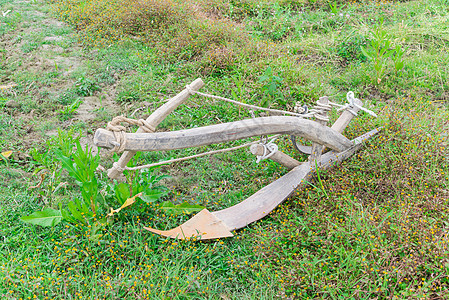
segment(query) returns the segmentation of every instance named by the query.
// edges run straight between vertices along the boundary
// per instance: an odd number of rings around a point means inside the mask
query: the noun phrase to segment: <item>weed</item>
[[[362,47],[366,47],[366,45],[370,40],[364,36],[357,34],[354,35],[351,35],[338,43],[333,50],[336,54],[338,56],[344,59],[345,61],[350,62],[355,61],[364,62],[368,59],[366,57],[362,51]]]
[[[391,49],[392,45],[392,40],[391,36],[386,29],[383,28],[383,19],[381,21],[370,33],[372,37],[366,47],[361,46],[361,52],[371,61],[374,71],[374,76],[373,80],[375,84],[380,84],[388,69],[388,63],[393,59],[396,73],[398,73],[404,67],[403,56],[405,52],[400,45],[397,45],[395,49]]]
[[[265,71],[264,75],[259,78],[259,82],[264,84],[262,87],[263,97],[260,104],[262,106],[270,106],[275,100],[281,105],[285,105],[284,95],[279,91],[279,87],[281,86],[282,82],[282,78],[273,74],[272,68],[268,67]]]
[[[392,57],[392,59],[394,64],[396,75],[400,72],[401,72],[404,67],[404,61],[403,57],[406,51],[407,50],[401,49],[403,48],[399,45],[396,45],[394,53]]]
[[[39,181],[33,189],[40,199],[49,206],[53,206],[59,189],[60,189],[67,184],[62,179],[62,169],[59,162],[57,161],[56,152],[58,149],[64,155],[70,155],[76,139],[74,139],[75,131],[64,132],[59,129],[56,137],[47,141],[46,144],[45,149],[34,148],[30,150],[30,155],[32,159],[31,165],[34,169],[32,175],[38,177]]]
[[[83,148],[80,143],[80,136],[73,138],[73,133],[66,133],[59,131],[58,137],[46,144],[52,152],[43,154],[36,150],[31,151],[32,157],[40,166],[34,170],[35,174],[41,172],[41,181],[36,188],[40,188],[44,179],[44,173],[53,173],[45,189],[48,193],[46,197],[51,198],[62,185],[61,178],[61,172],[63,168],[74,181],[79,188],[82,197],[76,196],[65,204],[59,203],[60,210],[50,208],[22,217],[23,221],[37,225],[53,227],[63,220],[84,225],[95,225],[100,229],[112,217],[122,209],[133,204],[138,200],[148,204],[156,201],[167,194],[167,188],[157,185],[160,181],[170,176],[152,174],[151,170],[139,172],[126,172],[127,178],[127,183],[106,184],[98,177],[97,172],[100,158],[98,153],[93,155],[92,150],[87,147]],[[171,207],[169,201],[163,206],[172,209],[177,209],[176,205]],[[180,209],[185,210],[197,208],[184,205]],[[139,212],[144,212],[147,207],[140,205]],[[117,205],[122,205],[119,209],[113,210]],[[104,216],[108,210],[112,210],[109,214]],[[56,141],[56,145],[51,144]],[[75,150],[72,149],[75,144]],[[44,196],[43,192],[39,193]]]
[[[75,84],[75,90],[77,95],[86,97],[87,96],[91,96],[94,92],[99,90],[100,88],[96,83],[95,81],[87,77],[83,76],[82,76],[78,78],[76,83]]]
[[[57,103],[64,105],[70,105],[78,101],[79,99],[79,97],[77,93],[76,89],[71,88],[62,93],[61,94],[56,100]]]
[[[58,116],[61,121],[65,121],[71,119],[76,112],[79,107],[82,103],[83,101],[80,99],[77,100],[69,105],[66,106],[62,109],[58,111],[59,115]]]
[[[329,8],[332,14],[336,15],[340,15],[340,14],[342,10],[346,5],[340,6],[338,2],[336,2],[338,1],[328,2]]]

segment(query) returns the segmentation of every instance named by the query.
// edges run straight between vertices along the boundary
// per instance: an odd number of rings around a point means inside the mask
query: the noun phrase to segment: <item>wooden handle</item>
[[[336,131],[340,133],[342,133],[344,130],[355,116],[355,115],[347,110],[345,110],[335,122],[332,126],[331,128]],[[355,99],[356,104],[360,105],[358,106],[363,106],[363,102],[358,99]],[[358,107],[354,107],[353,109],[352,107],[352,111],[356,113],[360,110]]]

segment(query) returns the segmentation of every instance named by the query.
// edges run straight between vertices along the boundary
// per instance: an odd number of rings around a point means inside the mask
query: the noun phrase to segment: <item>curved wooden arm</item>
[[[180,149],[214,144],[243,139],[251,137],[275,134],[288,134],[302,137],[326,146],[339,152],[344,150],[352,146],[352,142],[341,134],[326,126],[321,125],[316,122],[296,117],[282,116],[267,117],[257,118],[196,128],[170,132],[144,133],[125,133],[127,142],[124,148],[128,151],[156,151]],[[113,148],[114,136],[112,132],[102,129],[98,129],[95,134],[94,142],[96,146],[108,148]]]

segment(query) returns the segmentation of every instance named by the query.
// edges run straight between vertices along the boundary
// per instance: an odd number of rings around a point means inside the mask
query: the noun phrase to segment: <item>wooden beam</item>
[[[181,104],[187,100],[190,95],[189,90],[185,89],[172,98],[166,103],[160,107],[149,116],[146,120],[151,126],[156,127],[172,112]],[[117,162],[120,168],[124,168],[131,159],[135,155],[136,151],[125,151]],[[190,88],[195,91],[199,90],[200,88],[204,86],[204,82],[199,78],[190,84]],[[112,179],[117,179],[122,173],[113,167],[108,170],[108,177]],[[136,133],[144,132],[139,128]]]
[[[256,136],[275,134],[287,134],[300,136],[338,151],[342,151],[352,146],[352,142],[348,139],[339,133],[326,126],[321,125],[313,121],[295,117],[281,116],[274,116],[251,119],[196,128],[184,130],[168,132],[146,133],[125,133],[126,139],[125,151],[156,151],[180,149],[214,144],[243,139]],[[115,140],[113,133],[104,129],[98,129],[95,134],[94,140],[96,146],[108,148],[113,148]]]
[[[347,110],[344,110],[340,116],[334,123],[331,128],[340,133],[343,133],[344,130],[355,116],[355,115]],[[299,152],[310,155],[312,152],[312,146],[306,146],[299,143],[292,136],[292,142],[294,146]],[[355,99],[355,101],[358,105],[363,106],[363,102],[358,99]],[[359,112],[360,109],[357,107],[350,109],[355,113]]]

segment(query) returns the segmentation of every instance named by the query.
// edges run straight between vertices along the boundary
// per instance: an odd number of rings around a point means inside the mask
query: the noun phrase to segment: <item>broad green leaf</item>
[[[115,195],[117,199],[120,203],[123,203],[129,198],[130,194],[129,188],[127,184],[125,183],[119,183],[114,186],[114,189]]]
[[[164,201],[166,202],[163,202],[160,208],[165,211],[169,213],[179,214],[184,213],[190,214],[191,213],[200,211],[204,209],[204,207],[200,205],[193,205],[186,202],[182,203],[183,204],[176,205],[169,201]]]
[[[63,168],[67,170],[70,176],[74,178],[75,180],[79,182],[84,182],[83,177],[77,169],[76,166],[70,158],[64,156],[58,152],[56,152],[56,153],[62,164]]]
[[[62,221],[62,216],[61,211],[52,209],[50,208],[44,209],[46,210],[35,212],[29,216],[25,216],[21,217],[21,220],[27,223],[29,223],[46,227],[50,227],[54,226]]]
[[[148,203],[155,202],[167,193],[168,192],[164,191],[154,189],[152,190],[151,190],[143,192],[142,196],[138,197],[141,199],[145,202]]]
[[[76,222],[76,220],[70,213],[67,209],[61,209],[61,213],[64,220],[71,222]]]
[[[85,219],[81,213],[78,209],[78,208],[82,209],[80,206],[80,204],[76,205],[75,202],[71,201],[67,203],[67,205],[72,216],[77,220],[83,223],[85,223]]]

